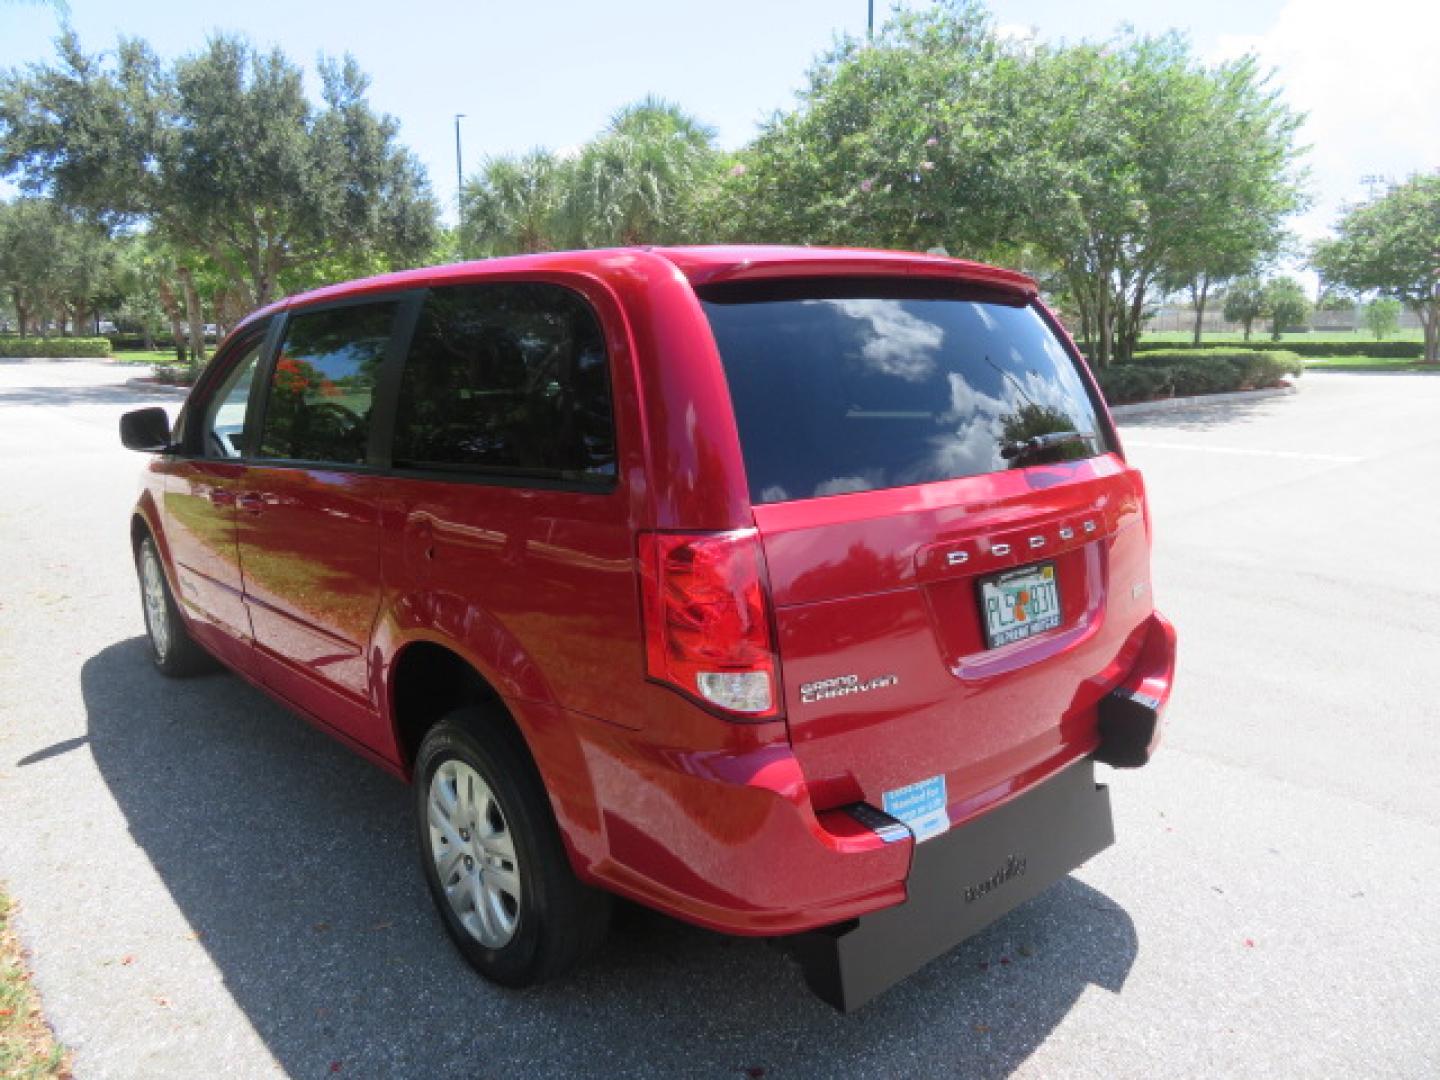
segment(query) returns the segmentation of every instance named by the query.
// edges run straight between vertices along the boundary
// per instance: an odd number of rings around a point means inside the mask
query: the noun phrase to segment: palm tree
[[[493,157],[487,160],[478,177],[471,179],[463,189],[464,208],[461,249],[468,256],[487,256],[553,250],[564,244],[557,230],[558,209],[563,197],[563,164],[550,151],[537,148],[520,157]]]
[[[585,147],[573,165],[562,210],[563,230],[570,242],[593,246],[676,242],[685,238],[695,191],[708,171],[716,166],[715,131],[671,103],[651,95],[618,111],[602,134]]]

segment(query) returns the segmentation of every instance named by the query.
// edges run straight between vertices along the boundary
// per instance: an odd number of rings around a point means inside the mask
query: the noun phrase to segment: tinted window
[[[226,374],[206,407],[203,429],[204,446],[200,449],[204,456],[215,458],[238,458],[245,452],[245,424],[257,363],[263,344],[263,337],[243,348],[243,354]]]
[[[1035,309],[997,294],[965,290],[940,282],[833,281],[714,287],[700,293],[720,350],[736,414],[753,502],[768,503],[929,482],[1096,454],[1106,450],[1093,405],[1072,359]],[[1022,451],[1016,448],[1033,436],[1078,431],[1083,438],[1043,440]]]
[[[389,342],[396,302],[353,305],[297,314],[290,319],[279,355],[274,366],[263,425],[261,455],[265,457],[352,464],[366,461],[373,392]]]
[[[566,479],[600,479],[615,475],[615,453],[608,367],[601,327],[588,305],[578,294],[558,286],[535,283],[497,283],[436,288],[425,301],[401,380],[392,458],[397,466],[454,468]]]

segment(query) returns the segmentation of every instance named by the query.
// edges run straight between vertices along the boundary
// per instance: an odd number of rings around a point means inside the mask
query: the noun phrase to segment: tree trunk
[[[1148,274],[1141,272],[1133,287],[1134,291],[1132,296],[1127,298],[1122,295],[1122,299],[1128,299],[1128,308],[1122,308],[1122,321],[1119,345],[1115,358],[1116,362],[1127,362],[1132,359],[1139,339],[1149,281]]]
[[[267,245],[262,261],[262,266],[259,277],[254,281],[254,308],[264,307],[271,302],[280,272],[283,249],[279,240],[271,240]]]
[[[177,358],[183,359],[185,351],[185,340],[181,325],[182,321],[180,306],[169,281],[161,278],[156,285],[161,305],[169,322],[173,343],[177,352]]]
[[[1192,298],[1196,311],[1193,338],[1193,343],[1197,346],[1201,344],[1203,319],[1210,281],[1208,274],[1201,274],[1197,280],[1199,286],[1197,291],[1196,284],[1192,283]]]
[[[1096,368],[1103,368],[1109,365],[1113,349],[1113,321],[1109,307],[1109,283],[1108,278],[1097,288],[1095,321],[1098,332],[1096,363]]]
[[[206,359],[205,349],[203,314],[191,267],[179,266],[176,271],[181,280],[184,298],[192,367],[199,367]]]
[[[1421,301],[1408,303],[1421,319],[1424,335],[1423,360],[1426,364],[1440,364],[1440,281],[1430,288],[1429,296]]]
[[[1424,331],[1424,348],[1423,359],[1426,364],[1440,364],[1440,297],[1437,297],[1419,309]]]

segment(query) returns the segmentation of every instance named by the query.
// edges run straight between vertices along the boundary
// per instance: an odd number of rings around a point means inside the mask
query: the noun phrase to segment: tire
[[[427,733],[417,755],[414,780],[416,817],[422,872],[445,928],[467,962],[486,979],[512,989],[540,984],[567,973],[598,948],[608,931],[611,896],[580,882],[572,870],[541,778],[516,731],[485,709],[469,707],[452,711]]]
[[[145,624],[152,660],[157,670],[168,677],[183,677],[214,669],[214,661],[192,638],[172,594],[154,538],[146,535],[136,550],[136,562]]]

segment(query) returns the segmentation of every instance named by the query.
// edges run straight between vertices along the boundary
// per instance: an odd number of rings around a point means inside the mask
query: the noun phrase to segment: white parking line
[[[1216,446],[1207,444],[1169,443],[1134,440],[1125,438],[1122,444],[1127,448],[1193,451],[1216,454],[1271,457],[1339,463],[1355,463],[1366,459],[1357,455],[1339,455],[1311,452]]]

